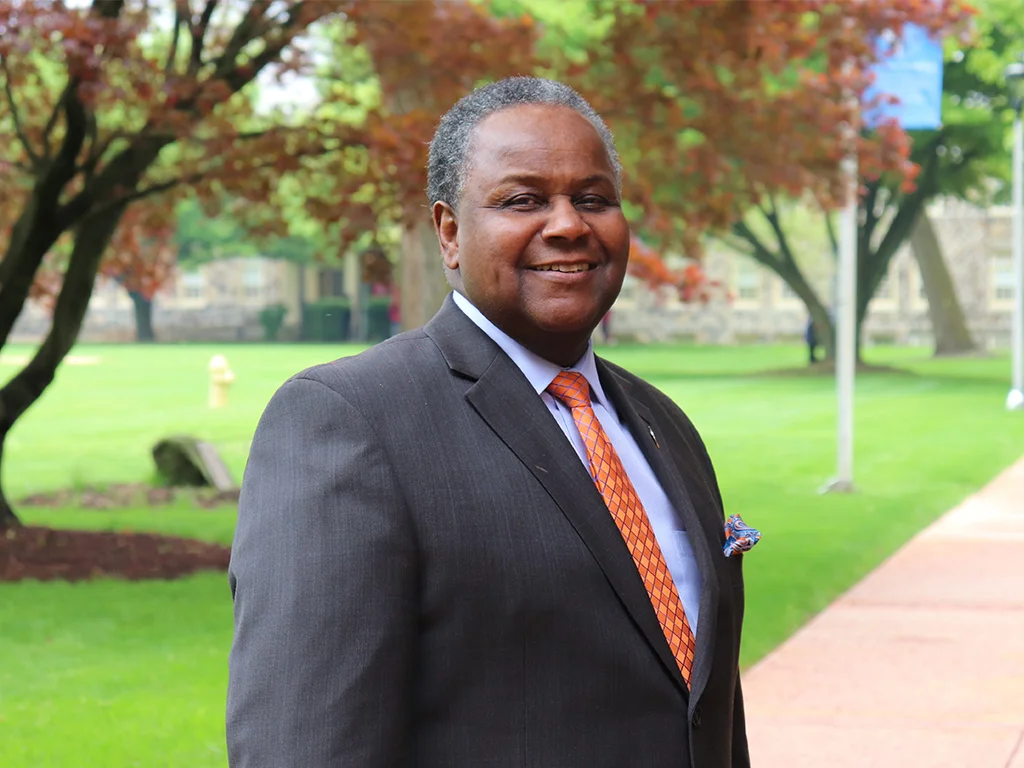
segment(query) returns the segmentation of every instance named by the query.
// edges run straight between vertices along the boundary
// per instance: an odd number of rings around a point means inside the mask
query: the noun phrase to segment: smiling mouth
[[[597,265],[582,263],[576,264],[558,264],[546,265],[529,268],[533,271],[552,271],[564,273],[576,273],[589,271],[596,268]]]

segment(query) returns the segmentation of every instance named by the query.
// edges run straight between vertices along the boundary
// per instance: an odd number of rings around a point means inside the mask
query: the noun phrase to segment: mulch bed
[[[85,509],[101,510],[137,506],[158,506],[168,504],[182,497],[195,506],[207,509],[238,502],[238,489],[221,491],[211,488],[198,488],[153,486],[143,483],[121,483],[101,487],[78,489],[65,489],[49,492],[33,494],[18,500],[16,506],[29,507],[52,507],[75,506]]]
[[[81,531],[27,526],[0,531],[0,582],[11,582],[29,579],[75,581],[101,577],[114,577],[133,581],[147,579],[171,579],[202,571],[225,571],[228,565],[231,548],[218,544],[153,533]],[[181,488],[155,487],[144,483],[112,484],[101,488],[67,489],[33,495],[19,500],[14,507],[80,507],[86,516],[90,510],[104,510],[131,507],[152,507],[158,515],[158,508],[182,498],[194,506],[209,509],[238,502],[238,490],[218,491],[211,488]]]
[[[195,540],[147,533],[103,532],[60,530],[42,527],[22,527],[0,532],[0,581],[11,582],[27,579],[77,581],[100,577],[115,577],[129,580],[156,579],[170,579],[205,570],[225,571],[228,565],[230,550],[227,546]]]

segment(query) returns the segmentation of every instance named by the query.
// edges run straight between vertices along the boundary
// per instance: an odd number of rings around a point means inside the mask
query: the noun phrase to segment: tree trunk
[[[829,362],[835,360],[835,328],[827,309],[817,301],[813,306],[808,305],[808,310],[813,324],[818,345],[825,348],[825,361]]]
[[[976,351],[976,346],[967,326],[965,317],[933,226],[926,212],[922,209],[917,218],[911,236],[911,246],[920,271],[928,303],[928,309],[935,342],[935,356],[962,354]]]
[[[405,330],[420,327],[430,320],[440,307],[449,290],[445,277],[437,237],[431,222],[425,219],[402,231],[402,255],[399,284],[400,296],[401,328]]]
[[[108,210],[102,214],[86,218],[78,228],[67,271],[55,305],[50,331],[30,362],[0,389],[0,439],[6,436],[16,422],[37,400],[54,379],[56,369],[75,343],[87,310],[102,256],[125,208],[120,206]],[[11,519],[18,522],[2,490],[2,468],[3,454],[0,450],[0,528],[10,525]]]
[[[17,517],[3,492],[2,486],[0,489],[0,532],[21,526],[21,522]],[[3,450],[7,435],[9,431],[9,427],[0,426],[0,463],[2,463]]]
[[[43,203],[38,200],[40,193],[35,192],[17,221],[8,240],[6,250],[0,259],[0,349],[6,344],[15,323],[28,299],[32,284],[46,254],[53,245],[61,231],[51,216],[39,211]]]
[[[155,337],[152,320],[152,311],[153,307],[152,300],[146,298],[141,292],[128,290],[128,293],[133,302],[136,331],[136,340],[142,343],[146,343],[155,341]]]
[[[828,310],[802,272],[793,255],[773,202],[773,208],[770,212],[762,208],[762,213],[775,230],[777,243],[774,250],[744,222],[736,222],[732,228],[733,233],[749,245],[748,255],[780,277],[803,302],[813,323],[818,345],[825,348],[827,361],[835,360],[835,326]]]

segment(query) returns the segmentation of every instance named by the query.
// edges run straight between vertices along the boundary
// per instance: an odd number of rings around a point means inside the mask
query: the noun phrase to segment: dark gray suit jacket
[[[609,362],[597,361],[602,383],[685,523],[704,580],[692,691],[687,691],[627,548],[588,473],[546,407],[514,363],[449,300],[426,328],[398,336],[362,354],[310,369],[287,381],[270,402],[256,431],[243,485],[229,577],[235,601],[235,638],[231,653],[227,721],[230,764],[236,768],[603,768],[736,768],[749,765],[738,670],[743,601],[741,558],[725,558],[722,504],[710,460],[692,424],[664,394]]]

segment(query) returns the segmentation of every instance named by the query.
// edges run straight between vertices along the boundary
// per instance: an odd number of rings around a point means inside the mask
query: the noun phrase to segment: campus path
[[[920,534],[743,677],[752,766],[764,768],[1024,768],[1024,458]]]

